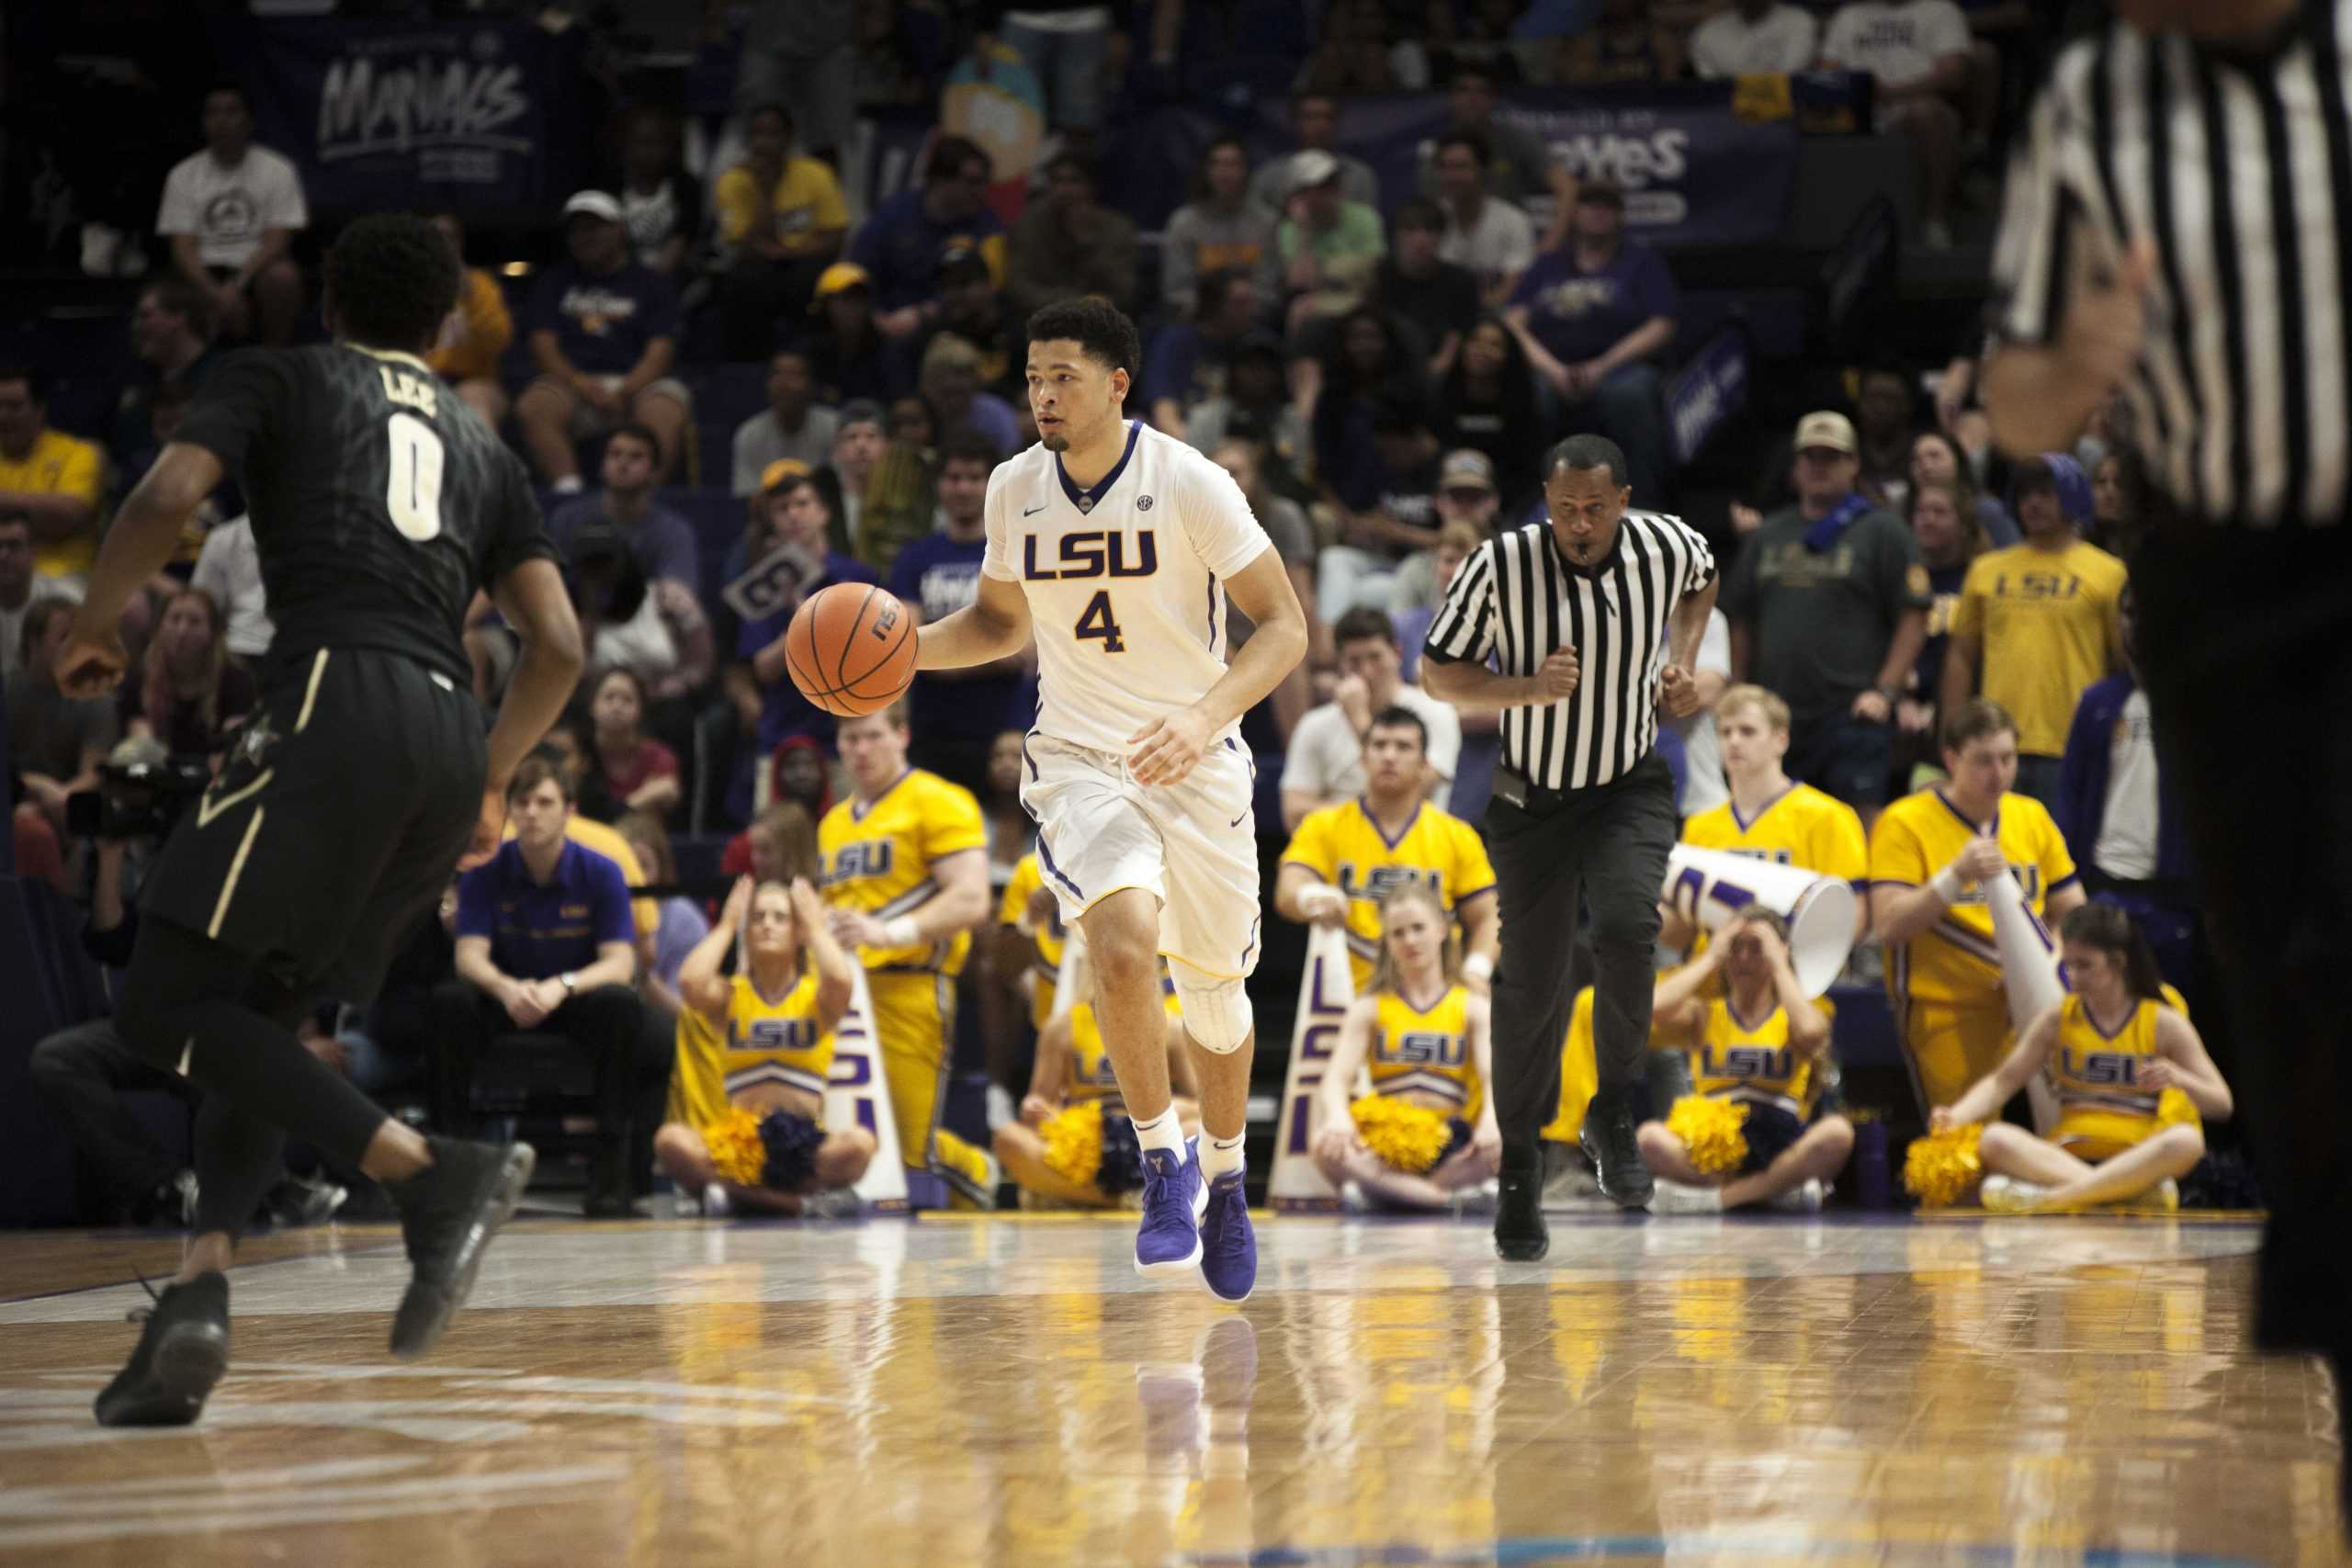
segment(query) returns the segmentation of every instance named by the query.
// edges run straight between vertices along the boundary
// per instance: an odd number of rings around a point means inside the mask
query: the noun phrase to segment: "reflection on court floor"
[[[172,1267],[174,1244],[56,1235],[0,1236],[0,1562],[55,1563],[1533,1563],[1554,1562],[2338,1562],[2333,1392],[2316,1363],[2254,1357],[2245,1298],[2256,1231],[2242,1224],[2046,1220],[1929,1224],[1604,1221],[1560,1227],[1549,1266],[1500,1266],[1475,1226],[1292,1218],[1264,1222],[1261,1289],[1241,1312],[1132,1275],[1130,1220],[1012,1216],[833,1226],[524,1223],[493,1251],[474,1302],[430,1363],[391,1363],[383,1337],[404,1269],[395,1234],[359,1226],[277,1239],[235,1273],[232,1373],[193,1430],[101,1432],[88,1401],[130,1345],[137,1284],[90,1285]]]

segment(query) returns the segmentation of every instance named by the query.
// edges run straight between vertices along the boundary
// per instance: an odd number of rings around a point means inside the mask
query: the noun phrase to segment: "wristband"
[[[1928,885],[1947,906],[1957,904],[1962,897],[1964,881],[1956,862],[1946,865]]]
[[[1473,953],[1464,959],[1461,965],[1462,975],[1465,980],[1487,981],[1491,978],[1494,968],[1493,961],[1484,953]]]
[[[882,930],[884,947],[906,947],[919,944],[922,939],[916,919],[912,914],[898,916],[883,923]]]

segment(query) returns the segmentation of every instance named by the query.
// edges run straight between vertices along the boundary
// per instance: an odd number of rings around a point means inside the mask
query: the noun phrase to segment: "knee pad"
[[[1213,980],[1193,977],[1182,964],[1170,964],[1184,1025],[1193,1040],[1211,1054],[1227,1055],[1238,1050],[1249,1038],[1253,1026],[1253,1011],[1243,982],[1238,979]]]

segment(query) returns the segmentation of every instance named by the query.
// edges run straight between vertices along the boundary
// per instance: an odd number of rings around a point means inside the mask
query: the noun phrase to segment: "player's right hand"
[[[497,852],[503,840],[506,808],[506,791],[501,784],[485,786],[478,819],[469,844],[458,862],[458,871],[468,871],[487,862]]]
[[[1999,876],[2007,863],[1997,841],[1990,837],[1980,836],[1970,842],[1955,860],[1963,876],[1973,882],[1982,884]]]
[[[68,697],[87,699],[103,696],[116,688],[127,670],[128,659],[118,628],[94,634],[84,627],[77,616],[67,642],[53,668],[59,687]]]
[[[1565,646],[1553,651],[1538,669],[1535,677],[1538,690],[1545,700],[1558,700],[1572,695],[1580,681],[1580,662],[1574,648]]]

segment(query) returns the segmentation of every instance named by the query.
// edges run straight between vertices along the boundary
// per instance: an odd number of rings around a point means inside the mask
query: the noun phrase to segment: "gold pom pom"
[[[760,1118],[748,1109],[731,1108],[726,1117],[705,1132],[705,1141],[718,1176],[723,1181],[736,1186],[753,1187],[761,1184],[767,1154],[760,1131]]]
[[[2160,1128],[2182,1123],[2201,1126],[2201,1118],[2192,1100],[2179,1088],[2168,1088],[2162,1091],[2157,1105],[2156,1119]]]
[[[1948,1207],[1962,1201],[1976,1189],[1984,1173],[1979,1153],[1982,1124],[1972,1123],[1917,1138],[1907,1146],[1904,1173],[1904,1188],[1928,1207]]]
[[[1437,1111],[1399,1100],[1374,1094],[1354,1101],[1351,1111],[1360,1135],[1374,1156],[1395,1170],[1408,1174],[1424,1174],[1437,1163],[1451,1137],[1444,1119]]]
[[[1039,1129],[1046,1167],[1067,1180],[1081,1185],[1094,1182],[1102,1156],[1102,1103],[1097,1100],[1071,1105],[1049,1117]]]
[[[1668,1130],[1683,1143],[1690,1164],[1702,1173],[1712,1175],[1734,1171],[1746,1162],[1749,1150],[1743,1129],[1749,1111],[1747,1104],[1692,1093],[1677,1099],[1665,1122]]]

